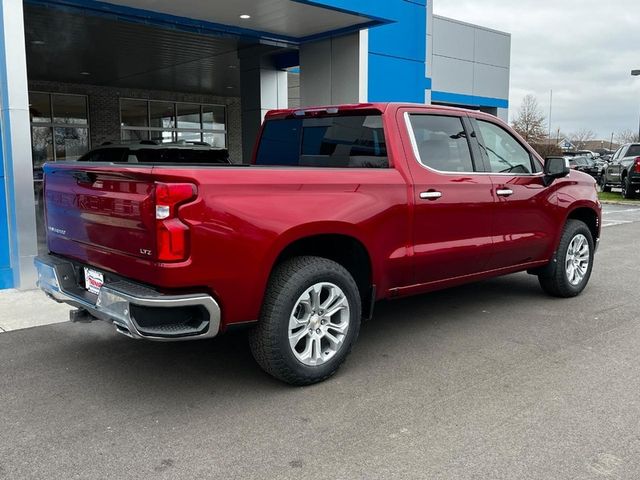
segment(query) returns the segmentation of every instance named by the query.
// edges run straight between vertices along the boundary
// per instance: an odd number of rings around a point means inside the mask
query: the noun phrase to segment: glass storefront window
[[[182,140],[188,142],[201,142],[202,140],[202,134],[199,132],[178,132],[178,141]]]
[[[226,135],[223,133],[209,133],[205,132],[203,135],[204,140],[203,141],[214,147],[221,148],[226,148]]]
[[[33,123],[51,123],[51,104],[50,95],[46,93],[29,93],[29,106],[31,121]]]
[[[175,104],[166,102],[150,102],[150,126],[157,128],[175,128]]]
[[[132,142],[144,140],[149,140],[149,130],[135,130],[123,129],[122,132],[121,139],[124,141],[130,141]]]
[[[87,102],[86,96],[74,95],[53,94],[52,98],[53,122],[59,124],[77,124],[88,125]]]
[[[225,108],[221,106],[205,105],[203,107],[203,129],[208,130],[226,130]]]
[[[128,99],[120,99],[121,137],[122,141],[133,141],[150,140],[163,143],[180,141],[191,142],[206,142],[215,147],[226,148],[226,111],[224,106],[203,104],[167,102],[150,100]]]
[[[185,104],[179,103],[177,106],[177,128],[196,129],[201,129],[200,109],[200,105],[196,104]]]
[[[88,105],[86,96],[77,95],[54,94],[42,92],[29,92],[29,100],[31,123],[31,131],[32,153],[38,249],[41,254],[47,252],[46,241],[46,234],[44,226],[43,177],[43,163],[48,162],[77,159],[90,149],[89,132]]]
[[[63,161],[77,160],[81,156],[89,150],[88,145],[89,145],[88,132],[88,128],[68,127],[54,127],[54,133],[56,156],[56,160]]]
[[[121,102],[121,126],[124,127],[130,126],[131,127],[148,127],[148,102],[145,100],[135,100],[123,99]]]
[[[32,151],[33,167],[34,181],[43,180],[42,167],[45,162],[54,160],[53,143],[53,134],[52,127],[44,126],[32,126]]]

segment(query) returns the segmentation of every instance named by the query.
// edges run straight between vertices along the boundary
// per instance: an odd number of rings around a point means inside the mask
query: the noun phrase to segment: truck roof
[[[345,104],[314,106],[295,108],[271,110],[265,115],[268,118],[293,116],[297,115],[301,116],[306,113],[313,112],[334,114],[339,112],[365,110],[369,111],[374,110],[383,113],[389,109],[408,108],[413,108],[418,107],[434,111],[471,112],[475,114],[482,113],[478,111],[455,107],[403,102],[373,102],[369,103]]]

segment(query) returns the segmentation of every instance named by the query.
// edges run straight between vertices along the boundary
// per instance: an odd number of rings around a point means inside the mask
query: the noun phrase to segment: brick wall
[[[91,147],[97,146],[106,141],[120,141],[119,98],[128,98],[209,104],[225,105],[227,112],[227,140],[230,157],[233,161],[238,163],[242,162],[241,113],[240,97],[220,97],[209,95],[193,94],[174,92],[97,86],[93,85],[75,84],[34,80],[29,80],[29,91],[78,94],[87,95],[89,102],[89,114]]]

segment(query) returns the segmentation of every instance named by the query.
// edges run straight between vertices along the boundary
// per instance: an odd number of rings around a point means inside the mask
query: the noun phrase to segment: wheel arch
[[[326,258],[342,265],[353,277],[360,292],[364,318],[369,318],[371,314],[372,304],[375,299],[375,289],[374,285],[375,269],[369,249],[363,240],[349,228],[337,228],[334,224],[333,228],[315,228],[310,230],[290,232],[274,249],[266,277],[268,279],[277,265],[290,258],[297,256],[316,256]]]
[[[600,236],[600,232],[601,228],[600,223],[600,217],[596,209],[589,206],[578,206],[569,212],[565,221],[565,226],[568,220],[573,219],[579,220],[586,224],[591,232],[594,241],[595,243]]]

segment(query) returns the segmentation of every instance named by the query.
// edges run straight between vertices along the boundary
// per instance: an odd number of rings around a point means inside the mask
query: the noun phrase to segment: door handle
[[[514,193],[513,190],[506,188],[502,189],[498,189],[496,190],[496,194],[499,196],[507,197],[512,195]]]
[[[431,200],[435,200],[441,197],[442,197],[442,193],[438,191],[432,190],[428,190],[430,191],[421,192],[420,194],[420,198],[423,199]]]

